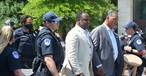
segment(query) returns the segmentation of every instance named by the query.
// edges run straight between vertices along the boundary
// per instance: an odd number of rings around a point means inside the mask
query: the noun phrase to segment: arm
[[[59,76],[59,74],[56,67],[55,63],[52,57],[52,55],[46,55],[44,58],[45,63],[46,62],[47,67],[52,74],[54,76]]]
[[[95,67],[98,68],[102,66],[102,65],[98,55],[96,50],[93,50],[93,58],[92,59],[93,65],[97,66]]]
[[[55,47],[53,45],[53,38],[50,34],[46,34],[48,35],[43,36],[39,42],[38,40],[38,44],[41,44],[41,52],[43,52],[39,55],[42,55],[48,69],[51,73],[53,76],[59,76],[58,71],[56,67],[55,61],[53,60],[53,56],[54,52],[53,52]],[[39,51],[39,53],[40,53],[40,52]]]
[[[131,50],[131,51],[136,54],[141,55],[142,55],[146,54],[146,51],[144,50],[138,52],[138,50],[134,49]]]
[[[125,50],[132,53],[139,55],[144,55],[146,52],[145,50],[139,51],[135,49],[133,49],[129,46],[124,46],[124,50]]]
[[[25,76],[23,72],[21,70],[22,64],[21,66],[21,61],[19,59],[19,53],[18,55],[17,51],[13,51],[14,49],[11,50],[12,52],[8,55],[8,65],[11,70],[14,74],[16,76]]]
[[[25,76],[23,72],[22,73],[21,69],[15,69],[17,70],[13,70],[14,75],[17,76]]]
[[[100,36],[99,31],[96,30],[98,29],[94,30],[91,32],[91,36],[94,44],[93,57],[92,59],[93,67],[97,68],[96,69],[96,73],[99,75],[103,76],[104,74],[104,70],[102,66],[102,64],[99,58],[98,54],[98,50],[100,47],[100,43],[101,39],[100,41],[101,36],[100,38],[99,34]]]
[[[139,55],[144,55],[145,54],[145,50],[144,43],[139,36],[135,35],[137,36],[133,36],[136,38],[133,40],[132,46],[133,44],[134,48],[130,46],[125,46],[124,49],[125,50],[132,53]]]
[[[98,29],[94,30],[91,32],[91,37],[93,41],[94,46],[93,55],[93,60],[92,58],[93,62],[93,65],[97,65],[95,66],[101,65],[101,62],[98,55],[98,49],[100,48],[100,44],[101,40],[100,41],[99,31],[96,30]]]

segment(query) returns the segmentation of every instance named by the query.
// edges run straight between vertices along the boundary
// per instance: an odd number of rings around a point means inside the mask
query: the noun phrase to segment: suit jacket
[[[103,24],[99,26],[92,30],[91,35],[93,42],[95,46],[94,45],[93,58],[93,64],[94,72],[95,76],[97,72],[96,69],[97,69],[96,66],[100,64],[102,64],[103,67],[105,71],[105,75],[103,76],[114,76],[111,74],[115,73],[115,76],[121,76],[123,71],[124,62],[123,55],[120,45],[119,39],[117,35],[117,34],[114,33],[117,43],[118,51],[118,56],[115,62],[114,60],[113,53],[113,49],[112,44],[110,38],[108,34],[108,32],[105,25]],[[114,70],[115,68],[115,72]]]
[[[81,73],[82,73],[86,76],[93,76],[92,66],[91,61],[92,61],[93,49],[93,43],[90,43],[84,33],[80,30],[78,29],[81,28],[77,25],[67,34],[66,41],[66,46],[65,55],[66,53],[64,64],[63,62],[63,67],[61,71],[61,76],[75,76]],[[90,39],[91,41],[91,38]]]

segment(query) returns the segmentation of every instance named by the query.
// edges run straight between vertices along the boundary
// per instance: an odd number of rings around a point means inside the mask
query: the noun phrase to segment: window
[[[146,0],[133,0],[134,4],[134,12],[133,16],[134,14],[133,19],[136,20],[140,20],[138,19],[142,20],[146,20]]]
[[[139,27],[143,32],[146,39],[146,26],[145,28],[146,24],[146,0],[133,0],[133,21],[137,23],[139,26]]]

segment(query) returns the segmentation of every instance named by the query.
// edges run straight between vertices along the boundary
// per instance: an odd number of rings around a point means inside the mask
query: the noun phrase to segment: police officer
[[[35,42],[36,34],[34,30],[33,29],[32,21],[33,21],[32,17],[28,15],[23,15],[20,20],[20,22],[22,25],[23,26],[19,28],[14,31],[14,36],[15,40],[14,42],[14,46],[18,51],[19,55],[20,53],[22,64],[23,62],[23,68],[31,68],[32,66],[32,62],[35,56],[34,46]]]
[[[7,21],[6,19],[5,25],[12,26],[10,27],[14,28],[15,23],[11,20],[9,18]]]
[[[3,26],[0,33],[1,33],[0,36],[1,37],[0,40],[0,76],[25,76],[23,72],[21,70],[21,66],[22,68],[21,63],[19,59],[19,56],[16,50],[12,48],[10,44],[13,39],[13,28],[12,30],[11,26]]]
[[[54,32],[57,28],[58,30],[59,24],[59,20],[60,22],[61,18],[57,16],[54,12],[48,12],[43,16],[44,26],[40,31],[36,39],[36,46],[34,46],[38,49],[36,49],[37,53],[37,56],[43,58],[44,62],[45,62],[48,69],[50,73],[50,74],[46,76],[59,76],[58,70],[59,71],[61,69],[61,65],[62,65],[64,59],[64,55],[61,44],[56,36],[55,36]]]
[[[127,34],[127,36],[131,37],[127,42],[127,44],[130,46],[125,46],[124,49],[125,51],[126,49],[127,53],[135,54],[135,55],[139,56],[142,60],[144,63],[144,58],[142,58],[142,54],[143,56],[146,52],[145,51],[144,42],[143,42],[141,37],[136,33],[136,31],[138,27],[138,25],[134,22],[130,22],[125,26],[124,27]],[[138,67],[137,71],[137,75],[135,76],[142,76],[142,74],[144,67],[143,68],[144,64],[142,64],[142,65]]]

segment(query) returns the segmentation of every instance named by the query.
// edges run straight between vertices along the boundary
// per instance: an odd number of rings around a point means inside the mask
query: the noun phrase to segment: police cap
[[[138,25],[134,22],[132,21],[130,22],[123,27],[127,29],[130,28],[131,28],[135,30],[138,29]]]
[[[55,14],[57,13],[51,12],[46,12],[48,13],[44,14],[43,19],[43,21],[48,21],[48,22],[52,21],[59,22],[62,18],[59,17]]]
[[[6,20],[5,24],[7,25],[14,26],[15,24],[13,21],[8,19],[9,20]]]

